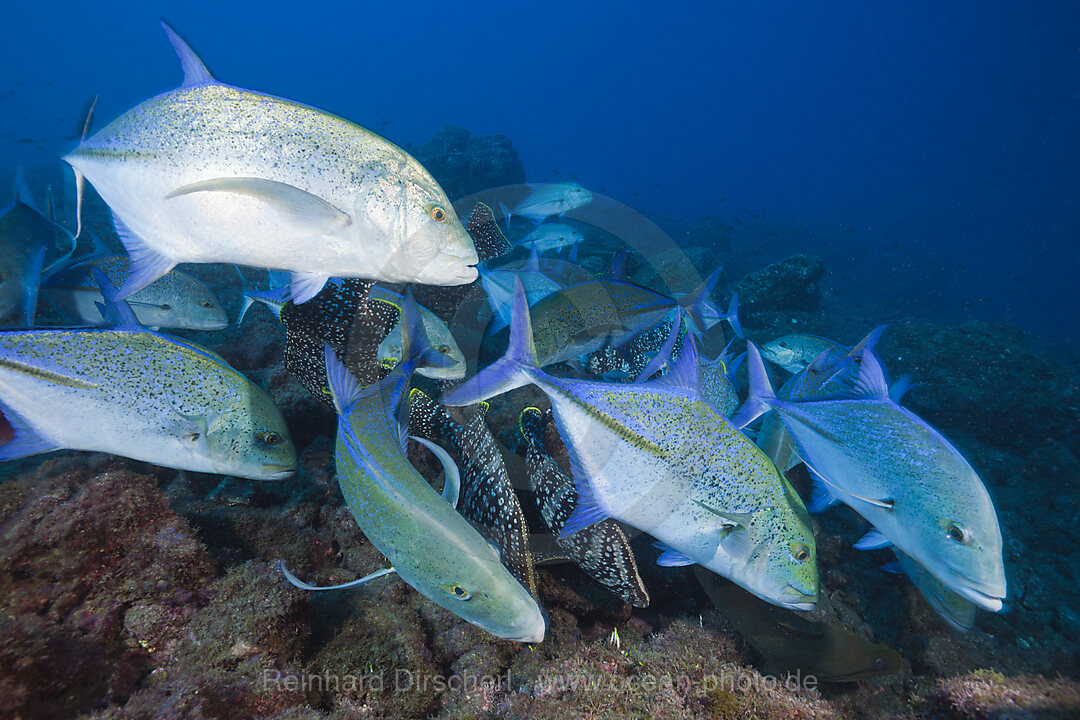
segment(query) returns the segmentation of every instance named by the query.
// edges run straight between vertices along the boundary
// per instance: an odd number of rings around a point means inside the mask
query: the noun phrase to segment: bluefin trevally
[[[82,177],[88,178],[113,212],[117,232],[133,262],[119,297],[130,295],[181,262],[225,262],[292,271],[293,300],[300,304],[317,294],[329,277],[351,277],[442,285],[462,285],[476,279],[477,252],[443,190],[415,158],[383,138],[352,123],[312,107],[217,82],[187,44],[164,25],[184,68],[184,85],[135,106],[63,158],[75,169],[81,199]]]
[[[572,182],[550,183],[530,184],[531,193],[511,210],[502,205],[502,212],[508,224],[513,215],[525,217],[536,222],[541,222],[547,218],[555,215],[562,216],[565,212],[590,204],[593,199],[592,193],[577,183]]]
[[[282,416],[266,392],[207,349],[194,343],[139,327],[127,308],[123,327],[104,329],[44,329],[0,332],[0,409],[14,430],[14,438],[0,448],[0,459],[11,459],[61,449],[88,450],[106,452],[169,467],[271,480],[289,477],[296,469],[296,450]]]
[[[804,333],[792,333],[777,338],[762,345],[760,351],[763,358],[793,374],[801,372],[817,357],[824,351],[835,348],[841,352],[846,352],[850,349],[835,341],[815,335]]]
[[[691,339],[672,372],[650,383],[615,384],[557,378],[539,370],[524,290],[517,284],[508,354],[444,396],[445,405],[470,404],[532,383],[549,397],[558,431],[567,448],[579,503],[561,532],[564,536],[610,517],[647,532],[669,547],[660,560],[665,565],[703,564],[771,602],[798,609],[810,609],[819,597],[813,533],[802,501],[763,453],[701,397],[696,347]]]
[[[535,248],[538,253],[542,253],[577,245],[584,241],[584,237],[580,231],[565,223],[544,223],[536,227],[513,244],[530,248]]]
[[[129,296],[127,300],[140,324],[155,329],[162,328],[200,330],[219,330],[229,325],[223,308],[215,293],[198,278],[174,268],[150,284]],[[43,298],[63,310],[70,310],[86,325],[102,325],[104,321],[97,306],[104,300],[100,290],[91,278],[89,270],[94,267],[100,269],[113,284],[119,287],[128,275],[129,259],[124,255],[111,255],[79,264],[67,270],[42,289]]]
[[[565,287],[591,281],[594,277],[579,267],[566,261],[540,257],[539,251],[534,246],[526,260],[505,262],[493,267],[486,264],[480,270],[480,277],[493,317],[488,332],[496,332],[509,325],[515,277],[522,282],[530,306]]]
[[[736,425],[743,426],[767,411],[774,410],[793,440],[798,455],[827,492],[856,510],[896,547],[917,561],[950,589],[993,613],[1001,609],[1006,592],[1001,533],[993,503],[982,481],[961,454],[938,431],[890,398],[880,363],[872,350],[861,353],[857,384],[848,396],[802,401],[782,401],[773,393],[757,348],[751,342],[748,353],[751,395],[737,415]]]
[[[390,560],[393,571],[420,593],[442,607],[498,637],[524,642],[541,642],[545,632],[545,620],[533,596],[504,568],[496,551],[409,462],[404,447],[408,413],[405,397],[413,367],[419,362],[445,363],[445,357],[428,347],[411,297],[405,307],[408,357],[381,381],[363,389],[338,359],[329,344],[324,347],[327,377],[338,420],[335,458],[337,477],[347,506],[366,538]],[[454,463],[440,446],[423,441],[441,460],[448,473],[457,476]]]

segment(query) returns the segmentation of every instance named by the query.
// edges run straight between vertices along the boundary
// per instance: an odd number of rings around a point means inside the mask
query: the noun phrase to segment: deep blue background
[[[902,2],[623,3],[588,6],[581,2],[471,3],[466,11],[447,3],[234,3],[194,0],[182,3],[25,3],[5,8],[0,50],[0,173],[9,174],[17,164],[43,166],[71,147],[89,96],[100,91],[98,127],[140,100],[179,84],[180,68],[156,20],[164,16],[189,40],[218,79],[319,106],[376,129],[399,143],[424,141],[446,122],[479,133],[506,132],[518,147],[531,180],[555,179],[554,170],[630,204],[673,228],[716,213],[775,244],[826,254],[837,294],[898,303],[923,319],[1008,319],[1053,340],[1080,340],[1078,284],[1080,224],[1080,9],[1076,2]]]

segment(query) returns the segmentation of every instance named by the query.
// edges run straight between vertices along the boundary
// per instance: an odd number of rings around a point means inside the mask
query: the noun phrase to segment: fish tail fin
[[[690,321],[691,328],[695,335],[700,338],[711,325],[716,323],[713,319],[721,316],[720,311],[711,300],[710,296],[723,270],[723,266],[719,266],[705,279],[700,286],[687,296],[682,304],[686,310]]]
[[[524,289],[519,278],[515,278],[514,298],[508,350],[503,357],[446,394],[443,400],[445,405],[458,406],[473,404],[527,385],[531,382],[527,370],[537,368],[538,364],[532,336],[531,320]]]
[[[509,233],[512,214],[512,210],[511,210],[501,201],[499,201],[500,214],[504,217],[505,221],[505,227],[504,232]]]
[[[741,324],[738,317],[738,294],[736,291],[732,296],[725,318],[727,320],[736,336],[742,340],[745,336]]]
[[[104,319],[120,328],[135,329],[143,328],[129,304],[121,298],[115,287],[100,268],[92,267],[89,274],[99,287],[106,304],[96,303]]]
[[[24,306],[24,322],[26,328],[34,327],[39,291],[43,274],[44,257],[47,248],[43,246],[34,254],[31,266],[24,282],[23,294]]]
[[[769,411],[771,405],[776,402],[776,397],[770,382],[759,351],[752,342],[747,342],[747,360],[750,388],[749,397],[730,420],[736,427],[741,429],[760,416]]]
[[[324,359],[331,398],[336,411],[340,415],[345,413],[348,407],[360,397],[363,389],[355,377],[340,360],[329,343],[324,343]]]

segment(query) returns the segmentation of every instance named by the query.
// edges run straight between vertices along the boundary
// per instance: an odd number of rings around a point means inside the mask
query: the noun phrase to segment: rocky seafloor
[[[981,615],[966,635],[952,631],[934,614],[908,580],[877,569],[890,555],[852,550],[866,523],[843,506],[814,517],[826,617],[865,638],[894,647],[906,661],[901,672],[858,682],[812,684],[769,675],[769,665],[713,606],[688,568],[659,568],[647,537],[633,541],[652,604],[632,609],[568,563],[537,567],[539,594],[548,619],[547,638],[535,646],[498,640],[432,604],[392,575],[352,591],[309,593],[288,585],[275,564],[282,559],[301,577],[322,584],[347,581],[381,568],[386,562],[361,534],[344,505],[333,474],[333,419],[283,368],[281,329],[267,313],[254,312],[241,328],[189,334],[272,392],[302,453],[295,479],[265,483],[166,469],[107,455],[63,452],[0,465],[0,718],[857,718],[1080,718],[1080,618],[1075,589],[1080,582],[1078,367],[1030,341],[1018,327],[995,323],[947,325],[852,309],[830,293],[828,267],[807,247],[805,253],[722,278],[716,299],[739,290],[748,338],[759,343],[798,329],[853,343],[873,326],[890,322],[878,349],[891,374],[915,377],[904,403],[947,435],[974,465],[995,500],[1003,531],[1010,598],[1007,612]],[[457,197],[525,178],[510,141],[448,128],[424,145],[410,148]],[[677,238],[682,249],[631,262],[631,279],[663,289],[662,278],[704,275],[741,249],[715,217]],[[198,268],[233,311],[240,303],[232,271]],[[599,272],[610,253],[610,238],[598,238],[580,262]],[[517,412],[495,401],[487,418],[494,428],[514,428]],[[446,315],[447,308],[420,292],[420,300]],[[804,492],[807,477],[797,469],[791,479]],[[511,453],[511,431],[496,430]],[[718,335],[708,339],[713,352],[723,345]]]

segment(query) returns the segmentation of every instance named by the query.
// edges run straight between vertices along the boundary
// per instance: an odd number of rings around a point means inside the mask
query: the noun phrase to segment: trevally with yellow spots
[[[890,398],[879,359],[868,349],[858,358],[858,380],[847,394],[801,401],[779,399],[772,391],[758,348],[749,343],[750,396],[733,421],[741,428],[765,412],[774,411],[793,440],[796,453],[831,497],[844,502],[870,522],[877,531],[856,546],[863,548],[891,543],[921,565],[949,589],[992,613],[1001,610],[1006,593],[1001,532],[993,502],[976,472],[953,445],[928,424]]]
[[[420,363],[446,364],[446,358],[428,346],[411,296],[405,303],[406,345],[409,356],[381,381],[362,389],[328,344],[324,347],[327,377],[338,420],[335,457],[337,477],[345,502],[364,535],[392,563],[392,570],[417,591],[440,606],[496,636],[521,642],[542,642],[546,623],[536,601],[503,565],[497,552],[447,500],[458,495],[461,481],[453,461],[444,449],[426,440],[418,440],[437,456],[446,470],[448,492],[441,496],[409,462],[405,449],[408,409],[406,396],[413,367]],[[331,590],[356,585],[387,572],[381,571]],[[294,584],[309,589],[324,589],[301,583],[289,575]]]
[[[297,470],[296,450],[284,421],[268,394],[211,351],[188,341],[129,325],[114,329],[46,329],[0,332],[0,410],[14,431],[14,438],[0,446],[0,461],[62,449],[105,452],[168,467],[266,480],[285,479]]]
[[[119,293],[123,299],[181,263],[224,262],[291,271],[293,299],[300,304],[317,294],[329,277],[355,277],[404,283],[460,286],[476,279],[479,259],[471,239],[440,186],[415,158],[385,139],[350,122],[306,105],[217,82],[189,46],[165,25],[185,72],[183,86],[140,103],[84,142],[64,158],[75,170],[81,198],[82,178],[87,178],[112,210],[116,229],[132,260],[131,271]]]
[[[658,562],[668,566],[698,564],[729,578],[765,600],[794,609],[811,609],[819,598],[815,545],[809,518],[799,497],[764,454],[702,397],[696,346],[691,338],[671,372],[655,381],[620,384],[556,378],[538,369],[524,289],[516,285],[510,345],[505,356],[444,396],[445,405],[466,405],[533,383],[550,398],[557,429],[567,449],[579,504],[560,532],[563,537],[610,517],[650,534],[666,547]]]

